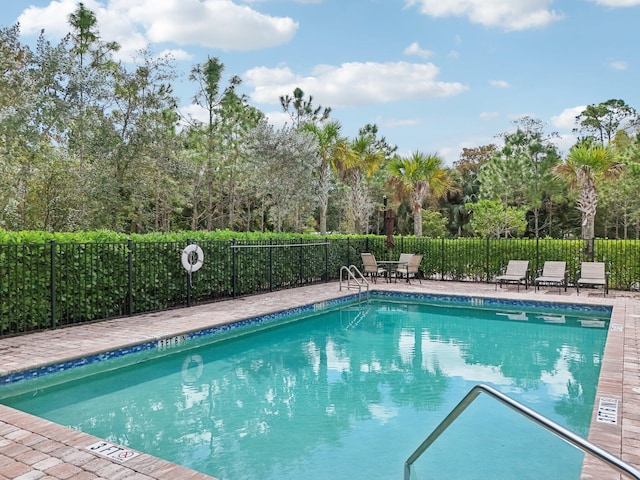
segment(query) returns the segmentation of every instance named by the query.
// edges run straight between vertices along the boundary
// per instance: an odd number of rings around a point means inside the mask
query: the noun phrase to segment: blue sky
[[[428,153],[438,152],[449,164],[458,159],[463,148],[501,142],[496,136],[512,129],[514,119],[527,115],[545,122],[548,132],[559,132],[559,149],[565,153],[575,140],[575,117],[585,106],[617,98],[640,110],[640,0],[198,0],[87,0],[83,3],[97,14],[102,39],[121,43],[120,59],[127,61],[137,50],[147,47],[157,54],[171,51],[181,76],[174,86],[184,112],[199,115],[190,102],[196,87],[187,80],[192,66],[212,55],[225,64],[225,75],[239,75],[243,80],[242,92],[278,126],[286,120],[277,99],[299,87],[312,96],[314,104],[332,108],[332,118],[342,123],[344,134],[353,137],[364,124],[377,123],[380,133],[404,155],[419,150]],[[3,26],[20,22],[24,42],[32,43],[42,28],[55,41],[69,31],[67,19],[78,3],[74,0],[13,0],[3,2],[0,18]]]

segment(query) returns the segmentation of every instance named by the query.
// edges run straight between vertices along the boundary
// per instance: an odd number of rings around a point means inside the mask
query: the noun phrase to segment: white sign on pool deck
[[[618,400],[613,398],[600,397],[597,414],[597,422],[605,423],[613,425],[617,425],[618,411]]]
[[[116,445],[104,441],[100,441],[86,447],[86,449],[98,454],[119,462],[124,462],[139,455],[138,452]]]

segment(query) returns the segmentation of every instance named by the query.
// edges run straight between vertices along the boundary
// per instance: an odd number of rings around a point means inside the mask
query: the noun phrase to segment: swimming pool
[[[276,318],[270,329],[211,344],[204,335],[163,344],[165,356],[132,366],[135,357],[149,356],[147,350],[108,361],[125,367],[95,376],[92,366],[44,376],[36,381],[38,390],[2,400],[6,404],[225,479],[258,478],[400,478],[403,461],[475,383],[486,382],[582,435],[587,432],[606,333],[607,311],[589,307],[566,309],[553,305],[508,302],[499,312],[490,301],[479,299],[461,305],[442,298],[420,298],[431,306],[392,298],[390,302],[377,300],[364,304],[364,310],[349,304],[338,310],[320,304],[305,310],[312,315],[298,322],[283,324],[284,318]],[[541,457],[549,465],[548,452],[566,448],[534,432],[491,402],[480,402],[452,428],[450,438],[443,437],[441,446],[451,460],[453,450],[464,455],[438,468],[456,479],[450,467],[466,463],[477,472],[483,461],[514,457],[520,440],[535,438],[541,452],[527,451],[530,463]],[[560,454],[567,467],[579,471],[580,455]],[[439,455],[437,442],[427,459],[429,469]],[[531,467],[503,462],[512,479],[514,469]],[[192,351],[183,348],[195,340],[204,343]],[[6,386],[18,393],[26,381]],[[472,442],[479,432],[486,434],[478,442]],[[69,384],[44,385],[68,379]],[[536,469],[534,478],[545,477]],[[75,375],[92,375],[74,380]]]

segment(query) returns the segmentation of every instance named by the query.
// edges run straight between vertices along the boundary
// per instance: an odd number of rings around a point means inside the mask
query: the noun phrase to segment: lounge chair
[[[417,254],[412,254],[405,265],[399,264],[396,273],[397,276],[401,278],[406,278],[407,283],[410,283],[410,278],[412,277],[418,279],[421,285],[421,280],[419,276],[419,267],[423,257],[423,255]],[[400,262],[403,262],[402,255],[401,256]],[[402,254],[405,255],[410,255],[408,254]]]
[[[364,269],[363,270],[363,275],[370,276],[374,284],[377,280],[377,277],[386,275],[386,270],[378,266],[376,259],[374,255],[370,253],[361,253],[362,260]]]
[[[541,284],[548,285],[558,285],[560,294],[560,289],[563,285],[565,291],[567,290],[566,273],[566,262],[562,261],[546,261],[544,264],[542,275],[535,279],[536,292]]]
[[[528,279],[529,275],[528,268],[529,261],[523,260],[509,260],[505,273],[496,277],[496,291],[499,284],[501,288],[504,283],[516,283],[519,289],[520,284],[524,281],[525,287],[528,290]]]
[[[608,275],[605,271],[605,266],[604,262],[582,262],[581,267],[581,277],[576,281],[577,293],[578,295],[580,291],[580,286],[594,286],[592,287],[602,286],[604,291],[603,296],[608,294]]]

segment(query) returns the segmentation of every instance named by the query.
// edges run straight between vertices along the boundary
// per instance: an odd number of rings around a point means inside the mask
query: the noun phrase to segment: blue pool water
[[[228,333],[221,342],[217,336],[185,337],[154,349],[24,381],[9,383],[0,388],[0,403],[227,480],[350,479],[384,480],[402,477],[403,462],[476,383],[487,383],[582,436],[587,436],[611,311],[528,304],[509,304],[498,310],[493,307],[434,301],[418,302],[388,298],[294,315],[295,322],[284,317],[257,332],[248,328]],[[480,397],[416,464],[417,478],[473,479],[579,478],[582,454],[488,398]]]

